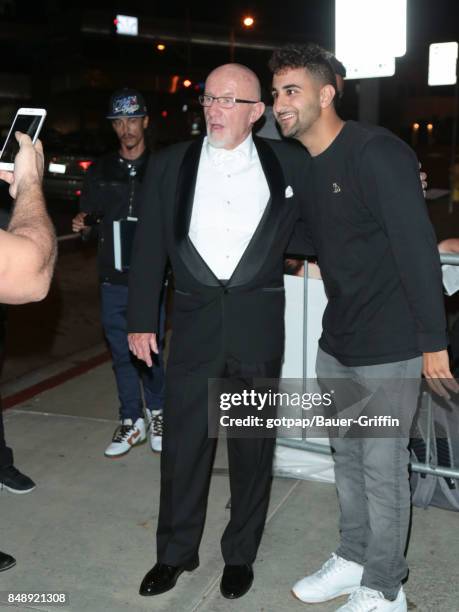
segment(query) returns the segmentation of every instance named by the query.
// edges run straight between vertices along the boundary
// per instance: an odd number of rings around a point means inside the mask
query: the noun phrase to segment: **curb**
[[[46,371],[51,369],[57,364],[52,364],[43,369],[42,373],[34,373],[34,377],[41,378],[37,383],[27,385],[27,378],[30,382],[30,375],[26,375],[14,383],[14,387],[19,387],[19,390],[11,393],[2,398],[2,409],[6,410],[26,401],[43,392],[58,386],[91,370],[106,362],[110,361],[111,357],[108,350],[104,350],[97,354],[88,358],[81,360],[76,355],[66,358],[67,363],[71,359],[78,362],[74,365],[52,375],[46,375]],[[88,351],[84,351],[83,354],[88,353]],[[26,386],[21,388],[24,383]],[[42,378],[43,374],[46,377]]]

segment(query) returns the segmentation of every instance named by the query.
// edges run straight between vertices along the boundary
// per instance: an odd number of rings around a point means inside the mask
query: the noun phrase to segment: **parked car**
[[[56,154],[47,157],[44,179],[44,190],[47,197],[51,198],[78,199],[81,194],[82,187],[85,174],[95,159],[93,156],[84,155]]]
[[[46,156],[45,161],[44,188],[45,193],[48,198],[77,200],[80,196],[85,174],[93,162],[110,146],[103,134],[74,133],[63,136],[53,133],[48,139],[44,139]]]

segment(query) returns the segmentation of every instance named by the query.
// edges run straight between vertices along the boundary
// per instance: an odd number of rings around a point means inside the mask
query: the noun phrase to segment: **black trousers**
[[[208,436],[208,378],[225,378],[235,382],[237,386],[249,387],[252,377],[278,379],[281,365],[281,359],[264,363],[248,364],[226,357],[211,363],[174,365],[169,363],[166,376],[166,408],[164,412],[164,429],[161,459],[161,484],[160,507],[157,532],[157,561],[171,565],[178,566],[198,559],[198,552],[204,526],[211,473],[217,440]],[[272,466],[275,438],[254,437],[250,438],[227,438],[231,500],[231,517],[221,539],[221,547],[225,564],[233,565],[250,564],[254,562],[263,532],[269,500],[272,477]]]
[[[5,437],[4,438],[3,409],[0,397],[0,468],[13,465],[13,454],[11,449],[6,446]],[[4,351],[6,331],[6,308],[4,305],[0,305],[0,371],[2,370],[4,357]]]

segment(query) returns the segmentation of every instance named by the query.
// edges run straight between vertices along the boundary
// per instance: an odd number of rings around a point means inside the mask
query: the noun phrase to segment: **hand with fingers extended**
[[[448,351],[446,349],[436,352],[427,352],[423,353],[423,374],[426,379],[429,386],[433,391],[442,397],[449,399],[450,397],[449,392],[459,393],[459,387],[450,370]]]
[[[158,354],[158,350],[156,333],[150,333],[128,333],[128,340],[130,351],[139,359],[145,362],[151,368],[153,364],[151,353]]]

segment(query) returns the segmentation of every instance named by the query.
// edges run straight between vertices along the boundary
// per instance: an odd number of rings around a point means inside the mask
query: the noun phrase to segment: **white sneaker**
[[[132,447],[145,441],[146,439],[146,430],[144,420],[143,418],[138,418],[133,424],[132,419],[123,419],[115,431],[112,441],[105,451],[105,456],[110,457],[116,457],[126,454]]]
[[[342,595],[350,594],[359,589],[363,573],[363,566],[354,562],[346,560],[333,553],[331,558],[315,573],[305,577],[297,582],[292,589],[293,596],[306,603],[319,603],[331,600]]]
[[[163,412],[161,409],[157,410],[152,410],[146,409],[148,424],[150,432],[150,444],[152,451],[160,453],[162,450],[163,421]]]
[[[395,601],[390,601],[384,598],[381,592],[362,586],[351,595],[348,601],[345,605],[338,608],[336,612],[407,612],[407,603],[403,588],[400,588],[399,592]]]

